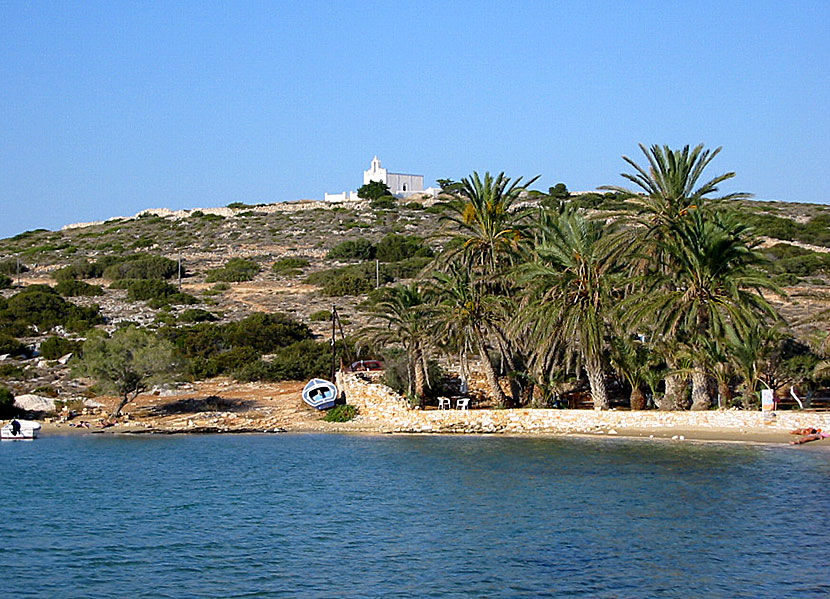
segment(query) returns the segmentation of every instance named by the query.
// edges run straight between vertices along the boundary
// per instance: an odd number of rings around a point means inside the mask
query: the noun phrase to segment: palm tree
[[[735,172],[726,172],[698,186],[704,170],[721,151],[720,147],[714,150],[705,150],[702,143],[691,150],[688,144],[681,150],[673,150],[666,146],[653,145],[648,150],[643,144],[639,145],[649,164],[647,169],[639,165],[626,155],[622,157],[636,172],[632,174],[622,172],[621,176],[635,184],[642,191],[638,192],[617,186],[605,186],[599,187],[624,194],[640,218],[640,222],[653,229],[664,230],[686,214],[697,209],[727,200],[748,199],[752,194],[738,192],[716,197],[709,197],[717,192],[719,184],[734,177]]]
[[[624,378],[631,388],[629,403],[632,410],[646,410],[647,399],[643,389],[649,382],[649,372],[658,368],[659,363],[652,349],[645,344],[629,336],[621,335],[610,338],[610,359],[612,365],[619,375]]]
[[[691,150],[688,145],[677,151],[665,146],[653,145],[649,148],[639,144],[649,166],[643,167],[627,156],[622,157],[636,172],[620,174],[636,186],[636,191],[617,186],[602,186],[601,188],[623,193],[632,209],[628,219],[634,226],[635,237],[633,242],[637,247],[641,258],[632,262],[632,275],[644,275],[655,270],[662,275],[670,275],[676,268],[661,246],[672,234],[670,229],[690,214],[711,208],[727,200],[747,199],[751,194],[738,193],[716,196],[719,184],[734,177],[735,172],[728,172],[701,183],[704,171],[721,151],[720,147],[714,150],[705,150],[702,143]],[[662,404],[667,410],[681,406],[685,394],[686,384],[673,355],[666,357],[670,369],[666,379],[666,389]],[[698,388],[702,381],[698,375]]]
[[[520,245],[528,240],[522,221],[527,212],[515,208],[522,192],[539,177],[532,178],[526,185],[521,185],[521,177],[513,181],[502,172],[494,178],[489,172],[485,173],[483,181],[476,171],[470,177],[462,179],[456,198],[448,204],[450,211],[443,219],[457,226],[457,237],[461,241],[456,249],[444,257],[451,260],[459,256],[466,265],[484,277],[492,277],[517,256]]]
[[[776,312],[761,294],[761,289],[775,289],[770,279],[754,267],[762,262],[748,228],[724,216],[695,211],[670,225],[667,236],[659,245],[660,252],[672,263],[672,273],[654,270],[644,291],[631,297],[629,317],[632,321],[645,320],[654,323],[657,333],[665,337],[681,340],[691,348],[693,354],[701,352],[706,340],[723,336],[728,326],[744,326],[765,318],[776,318]],[[705,364],[698,358],[692,368],[692,409],[708,409],[710,402]]]
[[[523,185],[522,178],[512,180],[501,173],[494,177],[487,171],[482,179],[476,171],[470,177],[463,179],[454,199],[448,204],[450,213],[443,217],[444,222],[452,224],[456,246],[435,259],[435,265],[438,270],[447,271],[449,264],[458,263],[470,271],[470,283],[485,303],[489,302],[488,296],[504,299],[512,296],[513,292],[507,272],[520,255],[520,249],[531,240],[524,222],[529,212],[516,207],[521,195],[538,177],[532,179]],[[511,392],[511,404],[518,404],[522,390],[516,375],[522,360],[516,345],[507,334],[507,322],[491,320],[483,330],[487,330],[489,343],[507,366]],[[503,401],[501,392],[497,392],[498,401]]]
[[[430,327],[431,309],[419,287],[415,283],[407,286],[399,285],[385,289],[385,296],[371,309],[371,313],[384,324],[367,326],[359,332],[358,337],[371,344],[400,344],[406,351],[409,375],[408,380],[409,387],[408,393],[413,394],[412,384],[414,380],[414,394],[423,403],[427,381],[427,365],[428,351],[431,344],[432,334]]]
[[[607,318],[614,303],[615,287],[618,283],[619,266],[611,237],[602,223],[588,220],[574,210],[565,210],[560,213],[543,215],[542,226],[533,254],[533,260],[517,268],[517,279],[527,287],[519,322],[535,348],[534,363],[550,363],[550,356],[564,349],[571,363],[575,361],[584,369],[588,377],[595,409],[607,409],[609,405],[604,378],[604,351],[606,347]]]
[[[435,272],[428,290],[434,305],[433,317],[436,327],[437,337],[446,345],[456,350],[462,358],[462,365],[470,353],[478,353],[493,397],[501,407],[509,404],[508,399],[501,387],[487,348],[488,333],[504,318],[499,296],[487,294],[484,288],[473,280],[468,269],[459,264],[451,264],[447,272]]]

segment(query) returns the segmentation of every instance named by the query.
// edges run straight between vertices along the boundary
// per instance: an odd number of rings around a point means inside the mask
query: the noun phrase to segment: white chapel
[[[378,157],[374,156],[368,170],[363,171],[363,184],[365,185],[373,181],[379,181],[385,183],[389,188],[392,195],[401,198],[405,198],[415,194],[428,194],[434,197],[439,190],[432,188],[424,189],[424,175],[392,173],[383,167]],[[359,199],[356,192],[351,191],[334,194],[325,193],[325,201],[332,202],[355,201]]]

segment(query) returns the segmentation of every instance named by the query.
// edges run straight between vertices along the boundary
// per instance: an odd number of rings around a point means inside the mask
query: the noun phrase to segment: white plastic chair
[[[462,410],[466,410],[470,408],[469,407],[470,398],[459,398],[457,401],[456,405],[456,409]]]
[[[447,409],[451,409],[451,401],[449,398],[443,397],[439,397],[438,400],[438,409],[440,410]]]

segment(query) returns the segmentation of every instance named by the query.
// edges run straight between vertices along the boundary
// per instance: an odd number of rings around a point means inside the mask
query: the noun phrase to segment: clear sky
[[[474,171],[504,171],[510,176],[539,176],[538,190],[564,181],[572,191],[622,183],[623,153],[643,162],[637,143],[724,146],[710,173],[738,172],[725,191],[748,191],[763,199],[827,202],[830,139],[830,2],[635,2],[430,2],[312,2],[35,2],[0,0],[0,237],[30,229],[132,214],[151,207],[188,208],[312,198],[357,188],[375,153],[391,171],[424,174],[427,186],[439,178],[459,179]]]

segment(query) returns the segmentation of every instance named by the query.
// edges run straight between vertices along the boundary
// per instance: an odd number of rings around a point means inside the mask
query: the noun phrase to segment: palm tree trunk
[[[695,365],[692,372],[692,404],[691,409],[697,411],[708,410],[711,404],[711,398],[708,387],[708,378],[704,369],[699,365]]]
[[[658,404],[659,409],[664,410],[674,410],[683,409],[683,405],[687,387],[687,381],[682,375],[676,374],[667,374],[665,380],[665,392],[663,397]],[[673,366],[669,364],[670,368]]]
[[[724,381],[718,381],[719,408],[727,408],[731,404],[732,398],[732,394],[728,382]]]
[[[478,349],[484,373],[494,399],[496,400],[499,406],[506,407],[510,401],[500,386],[496,372],[485,346],[483,340],[479,340]]]
[[[414,392],[419,401],[422,408],[425,401],[425,382],[426,378],[423,363],[423,358],[420,351],[416,350],[414,358],[414,386],[415,384]]]
[[[610,406],[607,395],[603,372],[601,368],[597,365],[588,365],[586,369],[588,377],[594,406],[594,410],[607,410]]]
[[[645,410],[647,401],[645,395],[641,389],[637,386],[632,386],[632,389],[629,400],[631,410]]]

